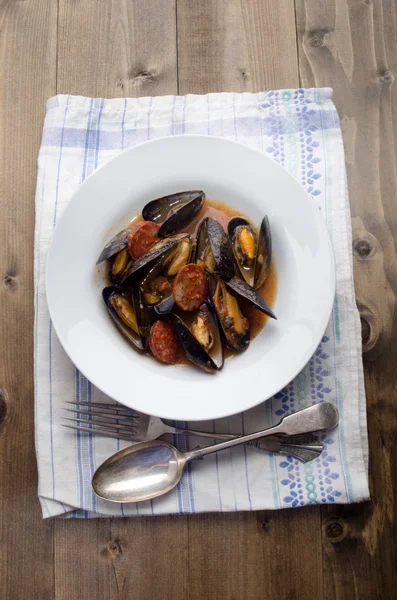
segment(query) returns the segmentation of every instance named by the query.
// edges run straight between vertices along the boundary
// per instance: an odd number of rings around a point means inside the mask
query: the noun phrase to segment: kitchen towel
[[[35,242],[35,316],[34,345],[36,446],[39,476],[39,495],[44,517],[60,516],[64,517],[127,516],[214,511],[240,511],[297,507],[309,504],[358,502],[368,499],[368,451],[359,318],[355,303],[352,266],[351,226],[341,131],[337,112],[332,101],[332,89],[285,90],[257,93],[228,93],[129,99],[97,99],[75,96],[60,95],[48,101],[38,165]],[[126,148],[147,140],[177,134],[199,134],[226,137],[261,151],[287,169],[306,189],[326,220],[334,248],[336,264],[336,296],[331,320],[316,352],[302,372],[271,400],[243,414],[199,425],[206,430],[239,432],[260,429],[278,421],[282,416],[316,402],[327,400],[336,403],[341,416],[338,429],[321,436],[325,448],[320,458],[307,464],[247,447],[239,447],[210,456],[191,465],[177,488],[167,495],[146,503],[118,505],[99,500],[92,491],[90,483],[93,472],[106,458],[127,443],[76,432],[62,427],[63,406],[66,400],[109,401],[73,365],[60,345],[50,320],[45,295],[45,268],[47,251],[53,230],[68,202],[82,181],[97,168]],[[180,438],[180,449],[203,443],[200,439]]]

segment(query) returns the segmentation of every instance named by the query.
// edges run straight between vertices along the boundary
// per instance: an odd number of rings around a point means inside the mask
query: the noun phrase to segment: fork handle
[[[208,432],[189,429],[184,429],[175,427],[167,426],[167,431],[164,433],[174,434],[181,435],[179,434],[186,435],[195,436],[205,438],[209,438],[213,440],[231,440],[239,438],[243,434],[232,434],[213,432]],[[253,445],[256,445],[256,442],[252,442]]]
[[[212,432],[199,431],[190,429],[184,429],[176,427],[172,427],[167,425],[167,429],[166,433],[175,434],[180,434],[196,436],[206,438],[226,440],[234,439],[240,435],[229,434],[225,434]]]
[[[277,451],[266,447],[266,441],[279,440],[278,436],[269,436],[263,440],[247,442],[248,444],[268,451],[291,456],[303,462],[308,462],[318,457],[321,453],[322,449],[322,445],[311,445],[286,443],[280,447]],[[238,438],[240,435],[216,433],[217,432],[207,432],[184,429],[168,426],[169,429],[167,433],[192,435],[200,437],[223,440],[229,440]]]

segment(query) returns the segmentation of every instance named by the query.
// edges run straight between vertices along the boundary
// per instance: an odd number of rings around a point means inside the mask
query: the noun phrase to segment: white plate
[[[175,420],[209,420],[233,414],[250,408],[274,395],[296,376],[313,354],[322,337],[331,313],[335,290],[335,279],[333,253],[325,223],[314,202],[296,180],[281,167],[263,154],[236,143],[213,137],[197,136],[176,136],[151,141],[127,150],[93,173],[81,186],[71,200],[55,230],[48,255],[46,278],[47,299],[53,324],[63,347],[79,370],[96,386],[115,400],[146,413]],[[279,320],[269,320],[265,328],[245,352],[228,360],[221,372],[211,375],[193,367],[166,366],[136,352],[129,346],[111,322],[102,299],[103,276],[96,271],[95,263],[105,243],[149,200],[184,189],[203,189],[208,198],[222,200],[259,222],[265,213],[269,215],[272,230],[273,248],[278,274],[278,291],[274,310]]]

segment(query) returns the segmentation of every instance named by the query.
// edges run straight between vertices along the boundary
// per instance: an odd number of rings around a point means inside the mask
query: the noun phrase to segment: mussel
[[[188,236],[188,234],[178,234],[160,241],[156,244],[145,254],[132,263],[132,264],[122,278],[122,282],[126,281],[130,277],[145,267],[148,267],[151,263],[170,252],[180,241]]]
[[[103,289],[102,295],[110,316],[117,327],[130,343],[138,350],[144,350],[146,345],[143,333],[138,320],[138,312],[136,309],[134,296],[132,294],[130,300],[126,297],[122,290],[114,286],[110,286]]]
[[[111,282],[115,285],[119,285],[132,263],[132,260],[128,252],[127,246],[113,256],[109,262],[109,278]]]
[[[180,269],[184,266],[189,262],[192,250],[192,239],[189,237],[181,240],[177,246],[169,253],[163,262],[163,270],[164,274],[171,277],[177,275]]]
[[[276,316],[259,293],[244,281],[235,277],[234,277],[226,282],[225,282],[227,286],[240,296],[251,303],[256,309],[271,317],[272,318],[277,320]]]
[[[199,211],[205,199],[205,195],[203,191],[200,190],[196,191],[187,191],[169,195],[152,201],[146,204],[142,211],[143,218],[147,221],[153,221],[161,225],[158,236],[163,237],[173,234],[189,223]]]
[[[229,292],[224,281],[220,279],[212,278],[210,284],[210,289],[213,303],[222,328],[223,332],[228,343],[233,349],[241,351],[248,347],[250,339],[249,322],[242,313],[236,297]]]
[[[220,277],[225,280],[232,278],[234,274],[234,264],[233,255],[228,238],[221,224],[211,217],[206,217],[200,224],[197,235],[195,259],[195,263],[203,263],[209,273]]]
[[[214,372],[219,370],[223,367],[224,361],[222,342],[219,329],[216,315],[212,307],[208,304],[204,303],[195,314],[191,316],[190,322],[183,320],[178,316],[173,313],[170,318],[176,334],[183,349],[189,360],[207,372]]]
[[[243,277],[247,284],[257,289],[262,285],[268,274],[270,267],[272,255],[272,244],[269,220],[267,216],[265,216],[257,233],[251,224],[245,219],[241,217],[236,217],[230,220],[228,227],[228,233],[236,262]]]
[[[139,282],[139,286],[145,302],[153,311],[158,317],[170,313],[174,307],[175,303],[173,293],[171,281],[167,277],[163,275],[164,262],[164,258],[162,257],[153,265]]]
[[[131,289],[131,292],[134,304],[139,331],[145,351],[148,347],[150,331],[152,323],[152,316],[148,306],[144,298],[142,291],[138,285],[134,284]]]
[[[102,251],[97,261],[97,265],[109,258],[118,253],[122,250],[127,247],[127,239],[131,229],[131,226],[121,231],[108,242]]]
[[[272,240],[269,220],[267,216],[265,216],[262,221],[260,226],[258,238],[258,246],[255,270],[255,289],[259,288],[264,282],[269,272],[272,258]]]

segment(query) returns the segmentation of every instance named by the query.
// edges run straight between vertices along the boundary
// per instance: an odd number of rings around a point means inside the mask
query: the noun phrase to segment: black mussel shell
[[[159,316],[163,316],[171,312],[175,306],[175,302],[172,290],[172,285],[170,281],[168,293],[158,295],[162,298],[156,303],[150,303],[147,298],[147,294],[151,294],[155,295],[155,291],[151,287],[151,283],[160,276],[164,281],[170,280],[162,274],[164,259],[163,255],[159,260],[155,262],[140,281],[139,280],[138,286],[143,297],[150,311]]]
[[[134,262],[124,276],[122,282],[126,281],[130,277],[157,259],[166,254],[177,244],[183,239],[189,235],[187,234],[179,234],[160,241],[153,246],[149,251]]]
[[[229,241],[225,232],[221,224],[211,217],[207,217],[207,233],[212,252],[217,268],[217,274],[225,280],[230,279],[234,274],[234,265],[233,256]]]
[[[234,292],[243,298],[249,301],[258,310],[264,313],[274,319],[278,319],[259,293],[244,281],[235,277],[226,282],[225,281],[226,285],[230,287]]]
[[[191,221],[200,209],[205,199],[204,191],[189,191],[173,194],[151,201],[143,208],[142,213],[144,220],[151,221],[161,224],[158,234],[160,238],[173,234],[181,229]]]
[[[222,329],[225,339],[229,346],[236,350],[241,351],[245,350],[249,346],[250,338],[249,324],[242,313],[238,303],[238,299],[226,289],[226,282],[220,279],[210,277],[209,284],[211,299]],[[243,320],[239,325],[235,326],[233,321],[237,317]],[[221,298],[217,297],[219,293],[223,296]],[[228,299],[224,296],[228,294]]]
[[[251,224],[245,219],[241,217],[235,217],[228,222],[228,233],[235,260],[243,278],[249,285],[254,286],[255,278],[255,271],[257,248],[257,235]],[[240,234],[246,229],[249,235],[243,240]]]
[[[204,253],[206,248],[209,243],[208,241],[207,228],[207,217],[201,220],[197,229],[196,237],[193,243],[190,259],[190,262],[196,263],[204,258]]]
[[[203,370],[212,373],[219,370],[223,367],[224,360],[222,343],[216,317],[210,305],[204,304],[197,313],[201,311],[208,316],[212,329],[212,333],[214,336],[214,342],[213,346],[208,353],[194,336],[189,327],[180,317],[174,314],[170,316],[176,335],[188,359]]]
[[[206,265],[207,269],[215,275],[220,277],[225,280],[230,279],[234,274],[234,262],[232,250],[227,236],[221,224],[211,217],[206,217],[201,223],[198,230],[196,248],[196,253],[195,257],[196,261],[203,260],[205,263],[205,254],[209,244],[211,250],[214,264],[212,269],[208,269],[208,265]]]
[[[259,230],[257,255],[255,269],[255,283],[254,287],[257,289],[263,284],[266,279],[269,272],[272,258],[272,240],[269,220],[266,215],[263,219]]]
[[[120,251],[127,246],[127,240],[131,227],[128,227],[120,232],[109,241],[104,248],[101,253],[97,261],[97,265],[109,258]]]
[[[132,302],[126,298],[122,291],[118,288],[114,286],[110,286],[103,289],[102,296],[108,310],[108,313],[119,330],[130,343],[135,348],[141,351],[145,350],[145,342],[143,337],[140,332],[138,333],[124,322],[119,316],[111,303],[112,296],[117,295],[121,296],[128,301],[137,318],[137,313],[133,297]],[[137,319],[138,328],[139,330],[138,317]]]
[[[146,350],[148,346],[150,330],[151,329],[152,319],[151,313],[146,303],[143,295],[141,290],[138,285],[134,285],[131,292],[134,303],[139,330],[144,348]]]
[[[170,313],[171,313],[175,306],[175,300],[173,295],[171,292],[171,294],[163,299],[157,304],[153,306],[153,313],[159,317],[164,316]]]

